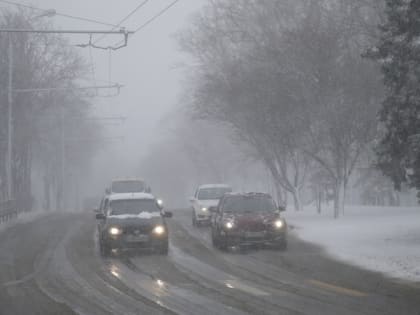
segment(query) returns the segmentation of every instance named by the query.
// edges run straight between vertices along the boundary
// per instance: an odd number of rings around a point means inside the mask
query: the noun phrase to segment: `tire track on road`
[[[363,305],[364,301],[359,302],[353,299],[343,296],[343,290],[338,291],[332,291],[330,287],[325,286],[321,287],[309,282],[306,278],[288,271],[276,266],[275,270],[271,267],[267,270],[267,265],[262,262],[255,261],[255,257],[248,255],[237,255],[228,253],[226,254],[214,249],[210,242],[209,232],[204,230],[191,227],[186,215],[180,214],[172,224],[172,228],[176,230],[175,239],[177,238],[177,244],[182,246],[182,250],[200,260],[204,259],[207,262],[211,262],[216,266],[227,266],[230,273],[257,284],[261,287],[266,287],[275,294],[282,295],[286,294],[288,298],[282,305],[288,305],[290,309],[303,311],[307,310],[311,310],[310,314],[317,312],[321,314],[331,313],[352,314],[356,311],[361,314],[365,313],[366,309]],[[189,238],[185,234],[194,238],[205,250],[199,250],[198,244],[192,244],[190,247],[181,245]],[[383,311],[377,311],[374,304],[367,313],[370,314],[383,314]],[[274,253],[277,255],[287,255],[287,252],[283,253]],[[249,259],[254,260],[252,264],[247,263]],[[211,255],[217,257],[217,259],[210,259]]]

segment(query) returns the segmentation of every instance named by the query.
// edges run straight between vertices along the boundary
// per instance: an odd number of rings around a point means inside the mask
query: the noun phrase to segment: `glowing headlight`
[[[122,234],[123,231],[121,231],[123,230],[117,227],[111,227],[109,230],[109,234],[114,235],[112,236],[116,236]]]
[[[157,226],[153,229],[153,233],[159,235],[161,235],[165,233],[165,228],[163,226],[159,225]]]
[[[228,229],[232,229],[234,227],[234,223],[229,221],[230,222],[226,222],[225,225],[225,227]]]
[[[274,227],[279,229],[283,227],[284,225],[283,221],[282,220],[278,220],[274,222]]]
[[[203,207],[200,209],[204,212],[206,212],[208,209],[205,207]]]
[[[161,199],[157,199],[157,203],[159,206],[163,206],[163,200]]]

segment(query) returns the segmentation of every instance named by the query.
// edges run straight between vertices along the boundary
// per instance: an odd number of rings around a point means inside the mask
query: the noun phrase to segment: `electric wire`
[[[119,22],[110,30],[113,31],[117,28],[119,27],[133,15],[145,5],[150,0],[144,0],[135,8]],[[103,35],[94,41],[94,44],[98,43],[100,41],[107,36],[107,34],[103,34]]]
[[[180,0],[175,0],[172,2],[144,23],[141,25],[136,29],[134,31],[132,35],[134,35],[141,30],[150,24],[161,16],[175,5]],[[122,40],[115,45],[119,45],[124,42]]]
[[[54,15],[83,21],[102,25],[106,26],[117,27],[117,25],[88,18],[80,17],[62,13],[58,12],[54,10]],[[16,2],[7,0],[0,0],[1,3],[3,3],[20,7],[28,8],[34,10],[49,13],[52,11],[50,10],[43,9],[36,7]]]

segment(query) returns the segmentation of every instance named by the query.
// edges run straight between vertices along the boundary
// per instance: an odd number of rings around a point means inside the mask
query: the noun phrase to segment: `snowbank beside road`
[[[336,220],[332,219],[332,209],[325,210],[320,216],[313,208],[300,212],[287,211],[284,215],[288,221],[289,225],[295,226],[297,235],[304,240],[320,245],[326,249],[329,254],[347,262],[369,269],[385,273],[393,277],[420,282],[420,207],[355,207],[347,206],[345,215]]]
[[[4,230],[17,224],[26,223],[32,222],[38,218],[48,214],[48,212],[37,210],[39,211],[33,211],[20,213],[18,217],[6,222],[0,223],[0,232]]]

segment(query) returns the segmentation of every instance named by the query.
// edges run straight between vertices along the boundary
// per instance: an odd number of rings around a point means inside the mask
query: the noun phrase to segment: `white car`
[[[168,252],[168,228],[165,218],[171,218],[173,213],[163,210],[154,196],[148,193],[114,193],[105,197],[101,208],[97,212],[99,245],[102,256],[108,256],[114,252],[141,250],[153,251],[166,256]]]
[[[120,193],[150,193],[151,191],[150,187],[146,184],[144,180],[139,179],[135,178],[127,178],[123,179],[114,179],[112,182],[110,187],[106,189],[106,193],[107,195],[111,194]]]
[[[196,191],[194,196],[190,198],[192,209],[192,225],[197,226],[203,224],[210,224],[211,220],[211,213],[208,208],[212,207],[217,206],[219,201],[222,196],[226,193],[232,192],[232,188],[228,185],[224,184],[206,184],[198,187]]]

